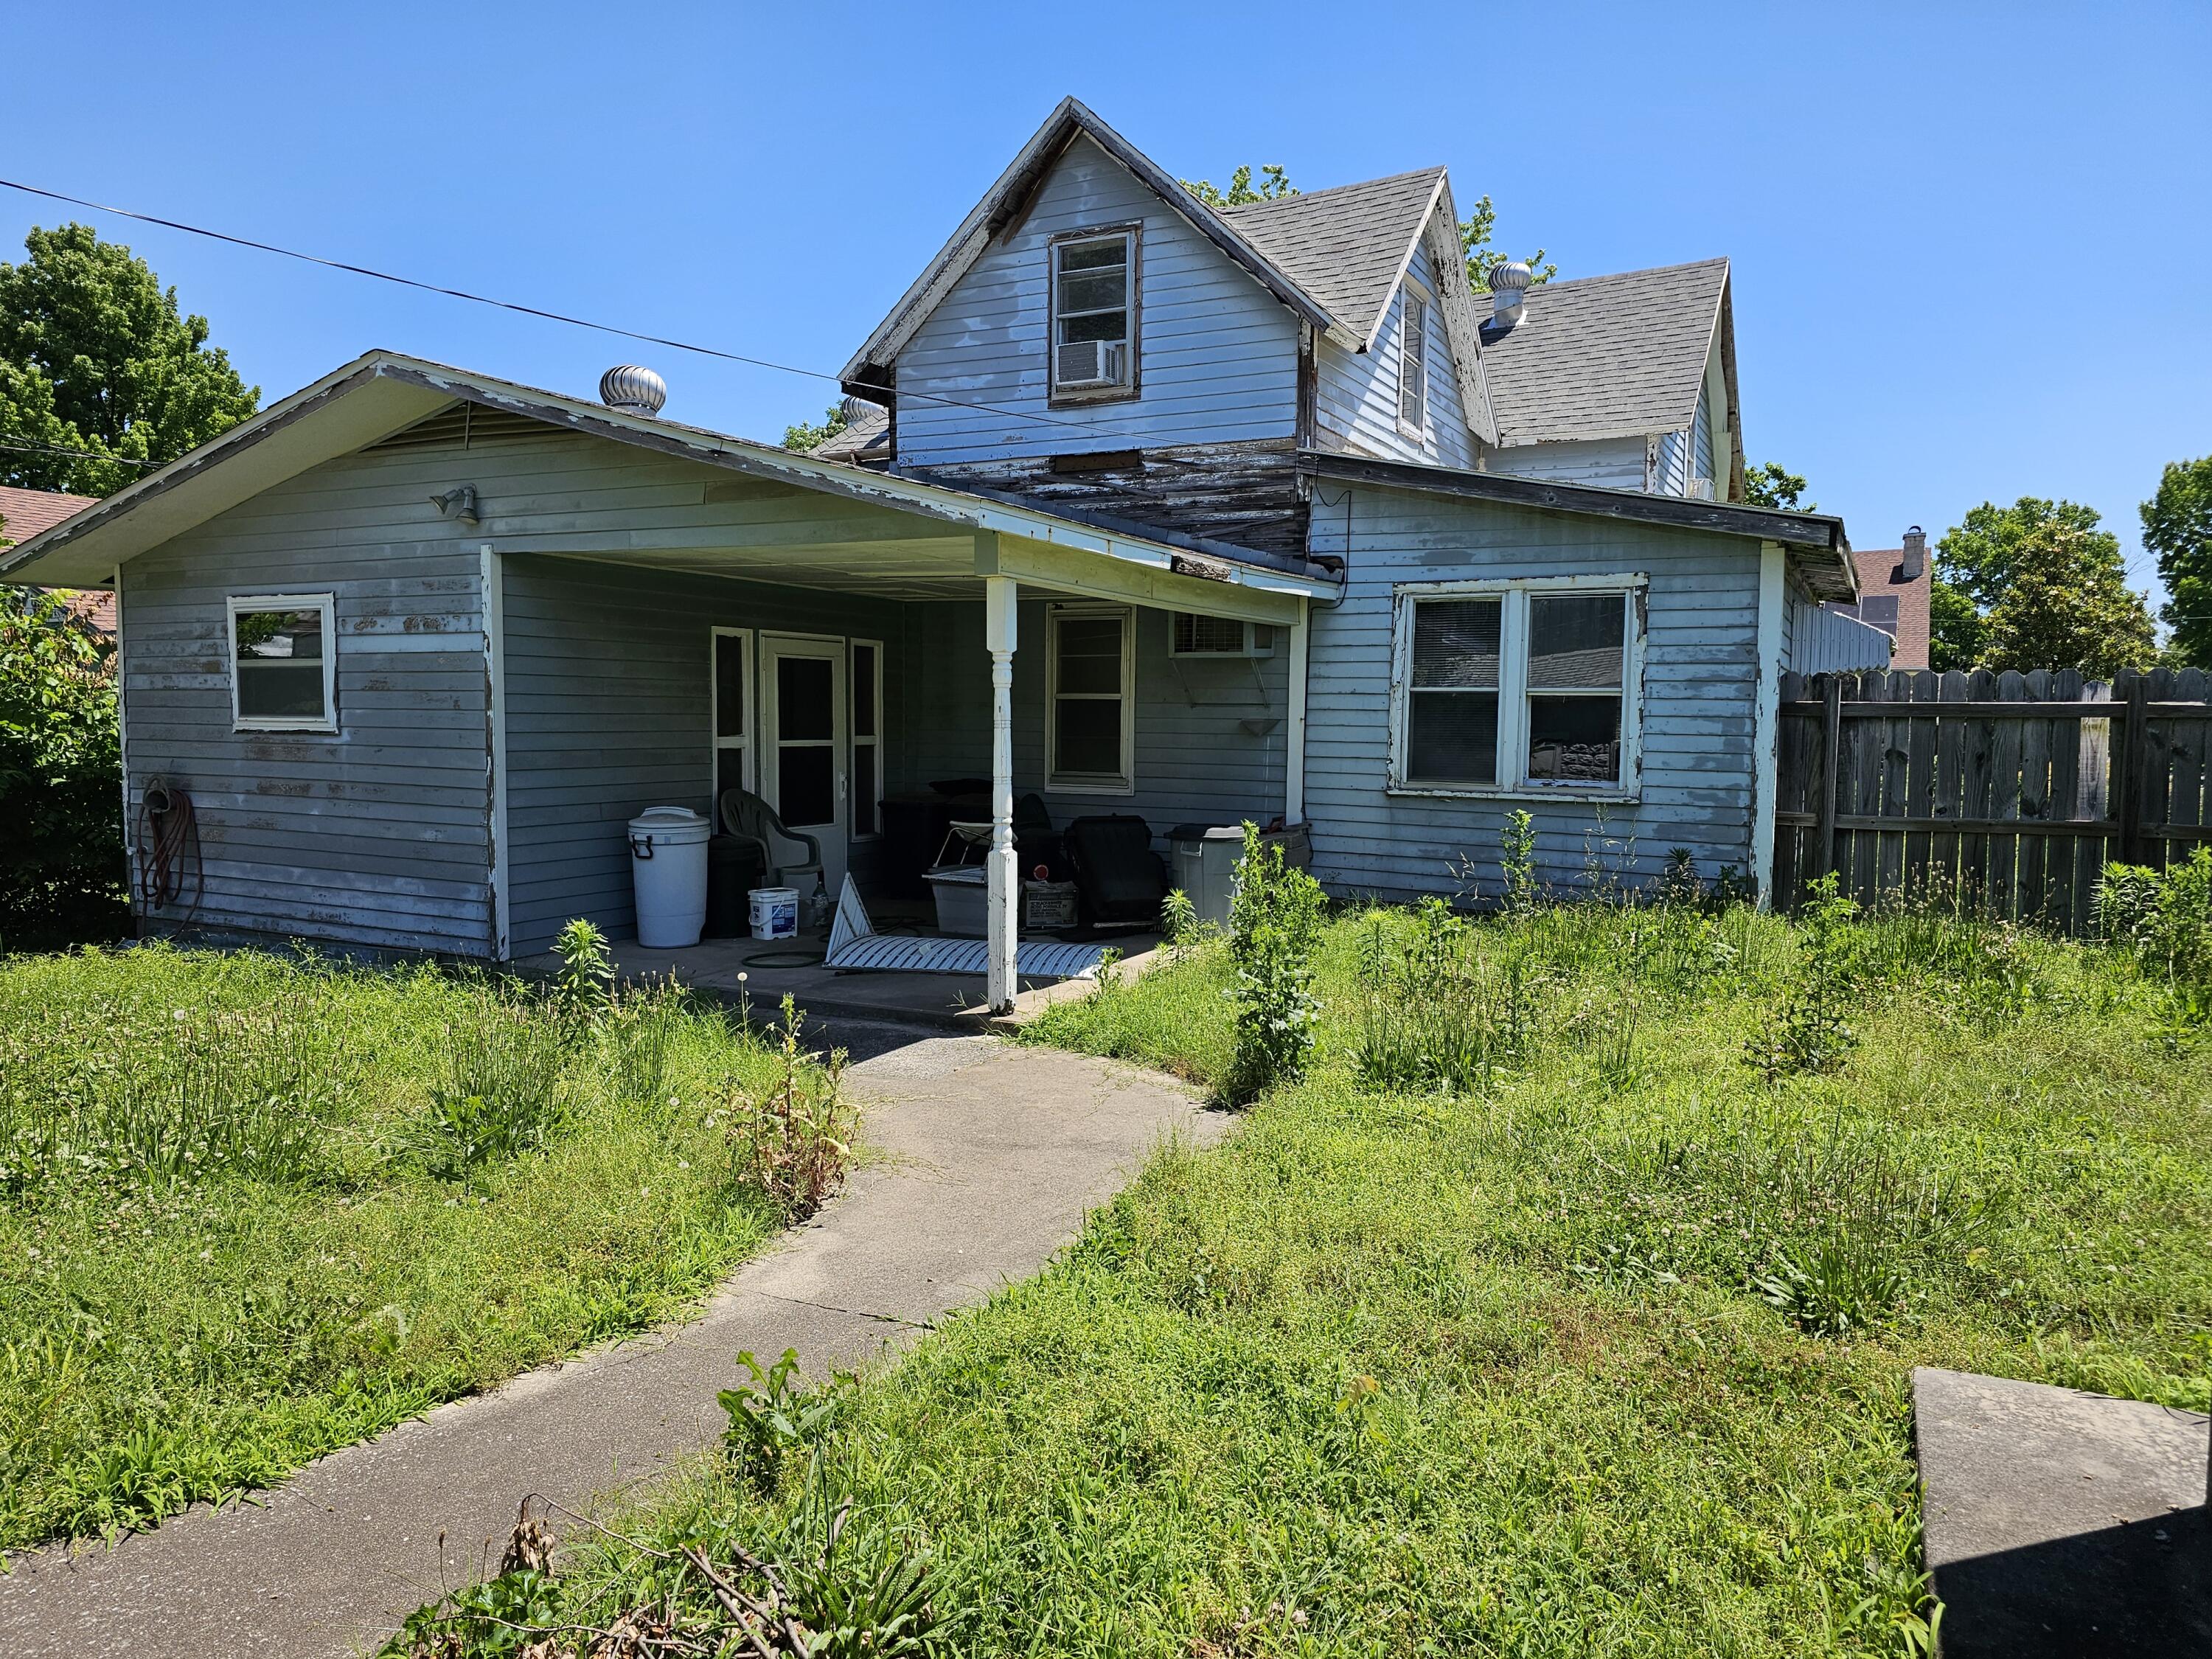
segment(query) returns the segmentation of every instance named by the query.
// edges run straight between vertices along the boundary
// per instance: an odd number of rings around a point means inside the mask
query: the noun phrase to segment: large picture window
[[[334,611],[332,594],[233,596],[228,599],[228,635],[234,730],[331,732],[336,730]]]
[[[1576,578],[1424,585],[1399,589],[1396,602],[1389,783],[1394,789],[1419,793],[1565,793],[1613,797],[1631,795],[1636,789],[1638,677],[1641,653],[1643,578]]]
[[[1048,788],[1071,793],[1127,793],[1133,790],[1133,613],[1124,608],[1054,605],[1048,614]]]
[[[1109,231],[1085,233],[1056,239],[1050,246],[1049,371],[1052,396],[1079,401],[1132,394],[1136,386],[1138,345],[1138,264],[1139,239],[1134,228],[1118,228]]]

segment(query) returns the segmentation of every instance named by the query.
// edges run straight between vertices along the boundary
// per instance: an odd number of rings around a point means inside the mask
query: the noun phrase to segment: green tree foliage
[[[796,423],[786,427],[782,447],[793,451],[811,452],[844,432],[849,424],[842,401],[829,405],[821,422]]]
[[[1804,477],[1790,473],[1779,465],[1770,461],[1746,468],[1744,503],[1750,506],[1792,511],[1817,512],[1817,504],[1801,500],[1808,483]]]
[[[2118,538],[2102,528],[2096,510],[2071,501],[2023,497],[2008,507],[1985,502],[1972,510],[1936,544],[1930,664],[1940,669],[1979,666],[2022,670],[2072,667],[2103,678],[2125,667],[2146,665],[2158,654],[2154,630],[2143,598],[2128,588]]]
[[[73,224],[28,233],[24,263],[0,265],[0,440],[46,447],[44,451],[0,451],[0,480],[20,486],[100,495],[118,489],[146,471],[131,461],[165,463],[225,431],[256,411],[259,389],[245,386],[223,350],[210,347],[207,319],[181,313],[174,289],[164,290],[151,269],[125,246],[101,241],[88,226]],[[47,453],[55,450],[89,451],[97,458]]]
[[[2140,505],[2144,544],[2154,555],[2170,599],[2161,615],[2172,630],[2172,652],[2183,663],[2201,666],[2212,665],[2212,456],[2166,465],[2154,499]]]
[[[0,586],[0,948],[11,949],[113,936],[124,919],[125,872],[120,821],[120,771],[116,695],[106,638],[56,594]]]
[[[1221,208],[1299,195],[1282,166],[1263,165],[1260,169],[1261,183],[1253,184],[1254,169],[1247,164],[1234,171],[1226,191],[1203,179],[1178,181],[1191,195],[1212,207]],[[1484,195],[1458,228],[1470,285],[1477,294],[1488,292],[1488,271],[1502,258],[1510,258],[1495,246],[1496,213],[1491,197]],[[1545,250],[1541,248],[1528,260],[1535,285],[1549,282],[1557,273],[1557,264],[1545,263]]]

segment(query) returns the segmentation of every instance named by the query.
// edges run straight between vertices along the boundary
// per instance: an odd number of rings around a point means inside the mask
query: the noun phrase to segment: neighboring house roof
[[[0,546],[22,543],[74,514],[100,498],[59,492],[0,486]]]
[[[1503,445],[1647,435],[1690,426],[1717,331],[1721,330],[1730,266],[1724,258],[1684,264],[1549,283],[1527,289],[1522,319],[1509,327],[1487,319],[1481,331],[1484,365]]]
[[[1538,478],[1304,449],[1299,455],[1300,469],[1316,476],[1527,507],[1668,526],[1778,543],[1791,555],[1801,579],[1818,599],[1847,601],[1855,598],[1853,566],[1842,520],[1832,515],[1791,512]]]
[[[878,408],[865,414],[809,453],[819,459],[859,465],[887,465],[891,459],[890,410]]]
[[[1297,556],[1227,547],[1162,531],[1115,530],[1038,507],[844,464],[387,351],[373,351],[270,406],[161,469],[0,556],[0,581],[80,585],[104,582],[119,564],[311,467],[391,435],[461,401],[749,475],[936,521],[957,537],[975,531],[1054,545],[1159,572],[1160,579],[1220,580],[1269,593],[1336,599],[1341,580]],[[1206,554],[1196,578],[1183,569],[1192,550]]]
[[[1891,635],[1893,643],[1891,667],[1920,671],[1929,667],[1932,586],[1932,564],[1924,558],[1918,576],[1908,580],[1903,577],[1903,549],[1858,550],[1853,554],[1860,588],[1856,612],[1859,619]],[[1879,614],[1867,615],[1867,601],[1893,598],[1897,612],[1893,623]]]

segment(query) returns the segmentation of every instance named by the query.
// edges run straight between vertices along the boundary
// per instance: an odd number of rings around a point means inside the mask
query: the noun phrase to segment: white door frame
[[[848,641],[843,635],[763,630],[758,635],[759,750],[756,762],[757,792],[781,814],[779,758],[782,744],[777,663],[784,656],[826,661],[831,665],[832,731],[830,744],[832,757],[834,819],[825,826],[793,824],[820,837],[824,882],[833,899],[838,891],[848,865],[850,826],[848,678]],[[818,739],[796,740],[811,744]]]

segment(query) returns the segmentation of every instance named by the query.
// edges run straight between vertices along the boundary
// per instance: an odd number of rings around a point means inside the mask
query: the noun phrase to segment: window
[[[716,802],[727,789],[752,789],[750,705],[751,697],[750,636],[745,630],[714,627],[712,630],[711,690],[713,712],[713,769]]]
[[[1138,340],[1136,295],[1138,234],[1133,227],[1104,233],[1091,232],[1055,240],[1051,246],[1050,380],[1053,396],[1079,399],[1130,395],[1135,388]]]
[[[854,639],[850,642],[852,718],[852,821],[849,833],[855,839],[871,838],[879,833],[879,801],[882,776],[882,647],[880,642]]]
[[[1857,617],[1862,622],[1887,632],[1894,639],[1899,629],[1899,599],[1894,595],[1863,597],[1857,605]]]
[[[1637,712],[1644,578],[1632,576],[1424,585],[1398,590],[1389,785],[1395,789],[1425,793],[1563,792],[1611,796],[1632,793],[1636,787]]]
[[[1400,363],[1400,423],[1414,434],[1425,434],[1427,423],[1427,386],[1426,349],[1428,301],[1410,281],[1404,285],[1399,348]]]
[[[228,602],[234,730],[336,731],[333,595],[233,596]]]
[[[1048,788],[1074,793],[1126,793],[1133,791],[1133,700],[1132,690],[1133,613],[1123,608],[1055,605],[1048,614]]]

